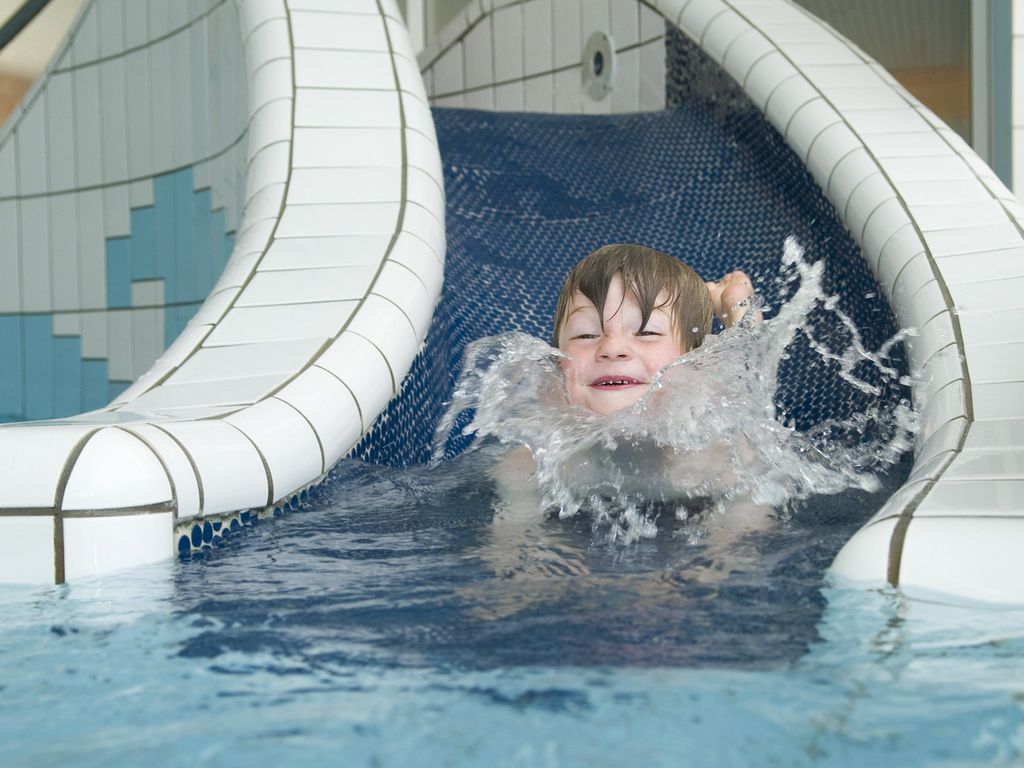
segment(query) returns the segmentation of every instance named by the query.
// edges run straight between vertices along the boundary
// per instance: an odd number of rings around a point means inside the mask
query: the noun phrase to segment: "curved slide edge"
[[[443,179],[431,115],[404,24],[393,0],[349,0],[341,5],[310,0],[244,0],[238,4],[249,85],[248,154],[244,212],[232,257],[209,297],[185,329],[145,375],[106,408],[67,419],[8,425],[0,428],[0,582],[59,582],[164,559],[203,545],[240,522],[285,506],[350,450],[399,388],[427,331],[441,287],[445,247]]]
[[[537,111],[629,111],[663,106],[643,88],[659,78],[642,73],[638,92],[627,82],[601,103],[580,95],[580,59],[573,47],[597,32],[606,32],[626,53],[639,52],[622,70],[658,66],[658,32],[649,17],[661,17],[691,38],[735,80],[799,156],[853,236],[902,325],[920,332],[906,343],[914,383],[914,401],[921,420],[911,478],[837,555],[831,573],[843,583],[870,586],[891,585],[969,600],[1024,603],[1024,561],[1009,551],[1024,542],[1024,285],[1024,209],[973,150],[864,52],[805,10],[787,0],[649,0],[638,3],[638,17],[617,6],[613,14],[584,2],[576,20],[561,5],[483,0],[442,30],[419,58],[431,99],[439,105],[508,108],[509,103]],[[518,50],[510,41],[545,17],[555,21],[551,53],[531,42],[526,62],[501,52]]]

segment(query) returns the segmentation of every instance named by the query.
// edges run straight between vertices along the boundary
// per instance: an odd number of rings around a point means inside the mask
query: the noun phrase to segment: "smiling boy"
[[[700,345],[711,328],[713,313],[728,327],[738,322],[746,311],[745,300],[753,295],[752,283],[743,272],[736,271],[715,282],[705,282],[686,264],[655,249],[633,244],[616,244],[603,247],[580,261],[566,279],[557,302],[554,326],[554,344],[566,355],[563,364],[568,401],[605,416],[632,406],[644,395],[656,373],[668,363]]]

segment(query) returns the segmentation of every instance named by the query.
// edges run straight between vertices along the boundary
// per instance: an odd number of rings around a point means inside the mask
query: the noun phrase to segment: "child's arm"
[[[749,277],[743,272],[738,270],[729,273],[719,281],[710,281],[706,282],[711,298],[715,314],[725,327],[731,327],[742,319],[748,308],[746,302],[754,293],[753,285]],[[759,311],[756,320],[763,319]]]

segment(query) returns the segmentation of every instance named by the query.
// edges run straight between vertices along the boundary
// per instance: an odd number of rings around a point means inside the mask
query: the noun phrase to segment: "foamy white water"
[[[703,345],[670,363],[655,376],[649,390],[635,406],[606,417],[568,403],[561,367],[564,355],[544,342],[519,332],[480,339],[467,347],[464,367],[449,407],[437,430],[434,455],[439,461],[456,418],[470,408],[475,415],[463,433],[496,438],[506,445],[528,447],[537,465],[537,479],[544,509],[557,509],[561,516],[572,516],[584,507],[594,511],[599,522],[617,519],[624,524],[613,530],[613,538],[628,530],[628,539],[653,535],[655,527],[643,510],[651,504],[702,499],[719,502],[740,498],[775,507],[815,494],[834,494],[848,488],[876,489],[878,472],[894,463],[910,446],[916,426],[916,415],[905,400],[889,410],[874,410],[800,432],[784,421],[775,408],[779,364],[798,335],[805,336],[814,352],[836,366],[838,376],[855,389],[876,395],[879,389],[854,373],[865,362],[890,382],[900,375],[888,359],[891,352],[912,331],[901,331],[876,351],[866,349],[854,324],[822,290],[823,263],[808,264],[798,243],[789,237],[782,258],[784,279],[800,283],[791,299],[764,323],[753,321],[754,311],[740,324],[706,340]],[[844,348],[834,349],[818,339],[821,314],[811,315],[818,308],[832,315],[848,332]]]

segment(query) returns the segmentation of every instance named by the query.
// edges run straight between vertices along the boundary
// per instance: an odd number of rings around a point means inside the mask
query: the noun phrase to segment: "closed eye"
[[[569,337],[573,340],[588,340],[597,338],[597,334],[589,333],[582,333]]]
[[[662,332],[650,330],[640,330],[637,335],[642,336],[665,336]]]

